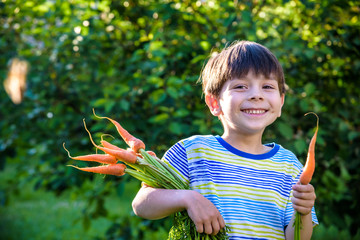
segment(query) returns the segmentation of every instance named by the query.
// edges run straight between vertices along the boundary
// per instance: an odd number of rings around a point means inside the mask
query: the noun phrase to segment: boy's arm
[[[302,240],[312,239],[311,238],[313,230],[312,215],[311,210],[314,205],[316,197],[314,187],[310,184],[304,185],[300,185],[299,183],[293,186],[293,196],[292,201],[294,210],[295,210],[291,220],[285,231],[285,236],[287,240],[294,239],[294,228],[293,224],[295,219],[295,214],[297,210],[301,215],[302,228],[300,232]]]
[[[177,212],[185,210],[185,196],[186,194],[185,190],[165,189],[159,189],[150,187],[143,185],[138,192],[132,203],[132,206],[135,214],[143,218],[152,220],[159,219],[163,218]]]
[[[301,217],[302,227],[300,232],[302,240],[309,239],[311,239],[313,228],[312,220],[312,216],[310,212],[309,214],[305,215],[301,215]],[[295,211],[290,222],[286,229],[285,236],[286,236],[286,240],[290,240],[294,239],[294,228],[293,226],[295,218]]]
[[[198,192],[191,190],[160,189],[152,188],[144,185],[139,191],[131,204],[136,215],[148,219],[159,219],[180,211],[187,210],[189,216],[195,224],[198,232],[204,232],[208,234],[217,234],[221,229],[225,227],[225,223],[221,215],[215,206],[206,198]]]

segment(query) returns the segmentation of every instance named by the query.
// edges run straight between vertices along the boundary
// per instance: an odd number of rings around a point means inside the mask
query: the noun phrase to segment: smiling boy
[[[282,68],[275,56],[265,47],[254,42],[240,41],[233,44],[209,60],[202,72],[201,77],[206,103],[213,115],[219,118],[224,130],[222,136],[200,135],[189,137],[178,142],[167,151],[163,158],[179,175],[190,186],[191,190],[157,189],[145,186],[140,189],[133,202],[133,209],[136,214],[147,219],[159,219],[178,211],[186,210],[196,226],[198,232],[204,232],[208,234],[216,234],[226,225],[230,227],[229,239],[293,239],[294,208],[302,214],[302,239],[311,239],[313,225],[317,224],[317,219],[313,208],[316,196],[313,186],[297,184],[301,172],[302,166],[294,154],[275,143],[263,144],[262,139],[265,128],[274,122],[280,116],[285,96],[285,81]]]

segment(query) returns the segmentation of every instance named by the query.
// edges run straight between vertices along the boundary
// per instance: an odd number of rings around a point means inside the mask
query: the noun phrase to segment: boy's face
[[[235,133],[243,135],[262,134],[265,128],[276,120],[281,115],[281,111],[284,101],[284,95],[280,94],[278,83],[276,79],[271,76],[269,79],[261,75],[255,75],[251,70],[247,75],[239,79],[234,79],[227,81],[221,89],[219,97],[215,97],[210,95],[206,95],[206,102],[210,109],[212,114],[219,117],[224,127],[224,131],[231,134]]]

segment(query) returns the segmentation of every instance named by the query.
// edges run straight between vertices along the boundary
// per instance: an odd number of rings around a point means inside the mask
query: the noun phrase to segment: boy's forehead
[[[265,80],[272,80],[277,81],[277,78],[275,74],[273,73],[272,73],[267,76],[261,73],[255,73],[255,72],[251,70],[246,74],[244,74],[240,76],[236,76],[230,79],[230,81],[235,80],[250,80],[254,79]]]

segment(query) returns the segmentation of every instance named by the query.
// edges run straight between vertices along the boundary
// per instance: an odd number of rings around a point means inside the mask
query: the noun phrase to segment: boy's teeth
[[[245,113],[252,114],[261,114],[265,112],[265,110],[244,110]]]

